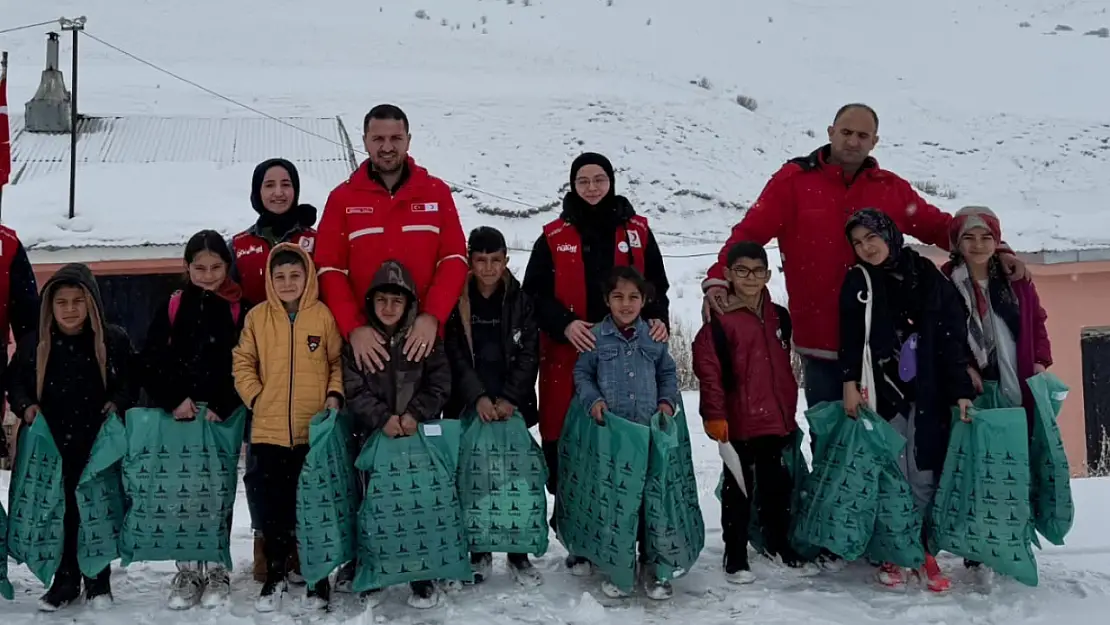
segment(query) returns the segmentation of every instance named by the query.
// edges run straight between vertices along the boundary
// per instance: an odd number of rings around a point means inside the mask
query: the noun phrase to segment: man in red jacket
[[[330,193],[319,227],[315,259],[319,268],[321,294],[362,366],[371,372],[383,369],[389,353],[383,337],[366,323],[364,297],[378,268],[387,260],[397,260],[410,272],[416,284],[421,312],[406,340],[404,351],[410,361],[420,361],[430,353],[439,329],[445,324],[461,293],[469,270],[466,242],[449,186],[417,165],[408,153],[411,138],[407,116],[396,106],[385,104],[374,107],[364,118],[364,145],[369,157],[349,178]]]
[[[719,312],[736,309],[723,273],[729,249],[737,242],[748,241],[763,245],[777,238],[793,321],[794,349],[805,358],[805,394],[808,405],[842,399],[843,385],[837,363],[839,289],[855,257],[843,234],[848,217],[861,208],[875,208],[889,215],[904,233],[945,250],[949,248],[948,228],[952,217],[924,200],[906,180],[880,167],[870,154],[878,142],[878,116],[872,108],[863,104],[850,104],[840,108],[828,130],[829,144],[806,156],[790,160],[772,177],[759,197],[732,232],[703,283],[709,306]],[[1024,266],[1011,252],[1004,257],[1004,264],[1013,279],[1025,277]]]

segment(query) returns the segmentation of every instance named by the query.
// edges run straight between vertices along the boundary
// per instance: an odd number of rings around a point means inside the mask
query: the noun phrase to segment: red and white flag
[[[6,66],[0,72],[0,188],[9,182],[9,176],[12,168],[11,157],[10,134],[9,120],[7,102]]]

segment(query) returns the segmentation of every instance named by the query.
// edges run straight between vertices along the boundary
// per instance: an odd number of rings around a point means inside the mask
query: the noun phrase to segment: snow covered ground
[[[1110,40],[1092,33],[1110,24],[1106,4],[1095,0],[1046,3],[1042,0],[941,0],[911,4],[852,0],[824,3],[807,0],[332,0],[198,0],[184,4],[127,0],[44,0],[5,3],[0,29],[58,16],[88,15],[87,33],[271,115],[340,115],[355,136],[366,109],[382,100],[403,104],[413,120],[413,154],[436,173],[458,184],[464,224],[499,223],[522,242],[532,240],[552,212],[522,216],[559,198],[571,158],[586,148],[608,153],[620,170],[617,189],[630,195],[676,253],[683,243],[720,240],[783,160],[821,145],[825,128],[839,104],[860,99],[876,106],[881,116],[879,161],[935,194],[932,199],[949,210],[968,202],[991,205],[1002,215],[1008,243],[1020,250],[1110,246],[1110,222],[1097,218],[1110,195],[1110,118],[1106,117],[1107,82],[1098,79],[1110,58]],[[246,201],[249,177],[228,186],[223,176],[194,178],[192,169],[154,161],[136,175],[83,176],[79,201],[84,220],[68,226],[57,223],[66,206],[67,175],[4,190],[4,220],[37,243],[131,245],[133,227],[119,233],[118,223],[148,224],[150,239],[184,241],[200,221],[231,233],[253,218]],[[81,45],[80,108],[87,115],[254,115],[85,38]],[[43,61],[43,28],[0,35],[0,46],[12,52],[9,94],[13,112],[34,93]],[[303,199],[320,205],[335,180],[320,180]],[[69,83],[68,36],[63,38],[62,67]],[[740,94],[759,102],[754,113],[737,104]],[[517,219],[482,216],[484,210],[519,215]]]
[[[565,552],[553,536],[549,552],[536,563],[545,575],[545,584],[534,590],[521,590],[511,581],[502,559],[495,560],[495,577],[485,585],[451,595],[444,606],[424,613],[405,606],[406,588],[393,589],[373,614],[362,614],[350,596],[338,596],[332,613],[306,619],[290,607],[279,615],[256,615],[252,604],[260,586],[249,579],[251,540],[243,488],[237,502],[233,547],[236,571],[233,575],[233,602],[224,608],[176,613],[163,607],[173,565],[140,563],[114,573],[115,607],[100,613],[80,605],[55,615],[38,615],[36,601],[43,589],[24,567],[12,565],[11,576],[17,592],[15,603],[0,602],[0,621],[7,625],[78,623],[92,625],[127,622],[143,624],[272,625],[311,622],[323,625],[370,625],[375,623],[477,625],[588,625],[679,622],[702,625],[726,625],[734,623],[840,625],[852,624],[1023,625],[1100,622],[1110,608],[1110,536],[1103,530],[1110,507],[1110,479],[1073,480],[1078,518],[1065,546],[1038,553],[1042,585],[1032,589],[1000,576],[988,590],[974,585],[955,558],[941,557],[942,566],[954,571],[957,584],[946,596],[936,596],[917,586],[899,594],[876,589],[869,566],[854,565],[841,572],[803,580],[757,556],[752,567],[761,580],[744,588],[727,585],[719,566],[723,555],[718,506],[714,493],[721,466],[715,446],[700,430],[692,432],[702,508],[707,522],[707,545],[693,571],[674,583],[676,594],[671,602],[653,603],[641,596],[627,601],[610,601],[598,592],[599,579],[572,578],[562,565]],[[6,501],[10,473],[0,474],[0,498]],[[696,412],[697,394],[686,394],[687,409]]]

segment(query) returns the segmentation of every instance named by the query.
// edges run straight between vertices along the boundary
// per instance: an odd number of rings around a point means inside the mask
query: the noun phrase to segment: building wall
[[[1054,365],[1052,369],[1071,389],[1063,407],[1059,421],[1073,474],[1085,474],[1087,467],[1084,397],[1080,338],[1083,328],[1110,325],[1110,261],[1056,265],[1032,266],[1035,282],[1048,318],[1048,327],[1053,349]]]

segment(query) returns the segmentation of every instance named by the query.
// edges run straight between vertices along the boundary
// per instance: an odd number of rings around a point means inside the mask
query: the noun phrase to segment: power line
[[[8,28],[0,30],[0,35],[23,30],[55,24],[60,24],[62,20],[61,18],[48,21]]]
[[[114,51],[150,68],[193,87],[216,98],[297,131],[345,149],[350,149],[364,156],[369,156],[365,151],[347,145],[332,138],[306,129],[216,91],[102,39],[85,29],[79,33]],[[543,207],[532,205],[520,200],[499,195],[474,186],[443,179],[447,184],[535,210],[542,210]],[[665,255],[664,258],[686,258],[717,257],[717,252]],[[699,238],[677,233],[667,235],[698,241],[710,245],[723,245],[720,241],[704,241]],[[521,249],[514,251],[531,252],[531,250]]]
[[[345,144],[329,137],[310,131],[230,97],[222,94],[160,66],[110,43],[84,30],[83,34],[97,42],[127,57],[233,105],[244,109],[303,133],[330,143],[344,149],[350,149],[364,156],[369,156],[365,151]],[[543,208],[520,200],[503,196],[466,184],[443,179],[447,184],[460,188],[472,191],[534,210],[540,210]]]

